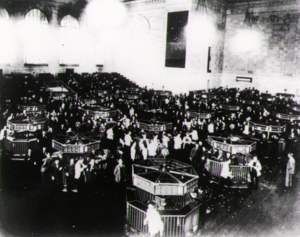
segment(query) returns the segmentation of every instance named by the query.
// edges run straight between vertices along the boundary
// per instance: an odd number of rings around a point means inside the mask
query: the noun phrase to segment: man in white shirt
[[[115,140],[114,139],[113,127],[110,128],[106,131],[107,139],[111,141]]]
[[[146,133],[142,133],[142,138],[139,142],[139,147],[140,151],[142,154],[143,159],[146,160],[148,157],[148,153],[149,141],[146,136]]]
[[[245,165],[249,165],[247,166],[251,167],[250,174],[251,182],[255,191],[258,187],[258,177],[262,176],[261,175],[261,171],[262,167],[261,164],[257,158],[257,156],[254,156],[250,162]]]
[[[132,106],[129,111],[130,118],[131,117],[133,117],[135,113],[134,108]]]
[[[151,237],[155,237],[158,233],[160,237],[161,236],[163,235],[163,231],[164,225],[162,221],[159,212],[155,209],[154,202],[153,204],[152,202],[148,204],[148,208],[147,210],[146,217],[144,220],[144,225],[148,224],[148,229],[150,236]]]
[[[7,128],[6,124],[2,129],[0,133],[0,141],[2,141],[5,137]]]
[[[124,145],[128,147],[130,147],[133,141],[131,135],[131,131],[129,131],[125,134],[124,139]]]
[[[246,165],[250,166],[250,167],[255,169],[257,173],[258,178],[259,177],[261,176],[261,173],[262,167],[260,162],[257,158],[257,156],[252,157],[254,158]]]
[[[78,192],[78,186],[80,178],[84,176],[82,174],[84,170],[84,169],[88,166],[84,165],[83,161],[84,161],[83,157],[80,157],[78,161],[76,162],[75,167],[74,181],[75,185],[73,186],[75,186],[73,190],[71,191],[74,192]]]
[[[192,140],[189,133],[186,133],[186,134],[182,141],[183,143],[183,148],[185,149],[188,145],[192,144]]]
[[[181,138],[181,133],[177,134],[174,138],[174,149],[177,150],[182,148],[182,142],[183,142]]]
[[[295,172],[295,160],[293,156],[293,153],[288,153],[288,160],[286,168],[286,172],[285,185],[287,187],[291,187],[292,185],[292,179]]]
[[[208,132],[210,133],[214,133],[214,123],[212,122],[211,121],[208,125]]]
[[[193,128],[192,132],[190,134],[193,141],[194,142],[198,141],[199,139],[197,130],[194,128]]]
[[[130,125],[130,119],[125,116],[125,119],[123,123],[126,128],[128,128]]]
[[[162,141],[163,144],[167,149],[169,146],[168,147],[170,139],[165,133],[166,132],[163,132]]]
[[[172,158],[179,160],[180,160],[182,153],[182,146],[183,142],[181,136],[183,134],[179,133],[174,137],[174,157]]]
[[[156,156],[156,152],[158,147],[158,142],[156,137],[154,137],[150,142],[148,148],[148,153],[149,157],[153,157],[152,158]]]
[[[222,177],[225,179],[228,179],[229,177],[229,179],[233,178],[232,172],[230,170],[229,166],[231,162],[231,161],[229,158],[227,161],[223,161],[222,164],[221,176]]]
[[[185,118],[183,122],[183,126],[186,126],[187,130],[190,130],[191,128],[192,121],[189,120],[189,121]]]

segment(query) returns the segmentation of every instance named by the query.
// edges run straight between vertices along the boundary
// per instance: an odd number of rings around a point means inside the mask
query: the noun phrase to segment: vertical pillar
[[[51,46],[51,56],[49,64],[49,71],[51,74],[55,74],[60,72],[60,66],[59,68],[60,58],[61,46],[60,41],[61,43],[60,36],[60,31],[59,33],[60,28],[60,24],[58,20],[58,7],[56,4],[52,9],[52,19],[50,23],[49,24],[50,26],[49,31],[50,29],[52,35]]]
[[[52,16],[51,25],[55,26],[59,26],[58,17],[58,13],[57,15],[58,11],[58,7],[57,9],[58,6],[54,6],[56,7],[53,7],[52,12]]]

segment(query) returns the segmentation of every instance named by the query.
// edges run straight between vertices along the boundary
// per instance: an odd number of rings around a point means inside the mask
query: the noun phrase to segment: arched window
[[[25,64],[34,65],[48,65],[49,58],[50,42],[50,37],[48,23],[47,19],[43,13],[38,9],[31,9],[25,16],[25,24],[26,30],[24,30],[24,39],[25,57],[24,55],[25,60]]]
[[[13,46],[13,41],[12,39],[13,37],[11,25],[9,19],[9,15],[7,11],[5,9],[1,8],[0,9],[0,30],[2,37],[1,36],[0,53],[0,64],[7,64],[11,63],[13,56],[14,52],[13,54],[14,47]]]
[[[78,66],[80,58],[79,57],[80,43],[79,24],[77,19],[69,15],[68,15],[64,17],[63,17],[60,23],[61,28],[60,29],[60,36],[61,34],[60,41],[61,44],[60,49],[60,65],[63,66]]]
[[[7,9],[0,8],[0,20],[9,20],[9,15],[7,11],[5,10]]]
[[[131,40],[135,41],[134,44],[138,43],[138,45],[139,45],[144,42],[139,42],[144,40],[148,41],[150,34],[151,27],[150,24],[149,20],[144,16],[140,14],[138,14],[133,18],[131,28]]]
[[[132,20],[132,21],[130,29],[130,48],[131,60],[134,61],[139,64],[147,64],[148,61],[151,60],[149,57],[151,49],[150,48],[150,34],[151,28],[149,20],[144,16],[140,14],[137,14]]]

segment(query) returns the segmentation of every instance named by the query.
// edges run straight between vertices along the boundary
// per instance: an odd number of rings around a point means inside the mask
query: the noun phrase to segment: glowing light
[[[33,9],[27,13],[24,20],[20,22],[19,26],[20,32],[24,41],[25,51],[25,62],[28,63],[38,64],[41,63],[46,63],[49,61],[50,47],[49,48],[50,42],[50,35],[49,28],[47,20],[38,9]]]
[[[196,43],[203,44],[203,43],[208,44],[215,40],[216,34],[216,32],[213,19],[210,17],[206,15],[202,15],[198,16],[198,15],[191,18],[186,28],[186,32],[188,39],[189,43],[191,41]]]
[[[73,17],[69,15],[66,16],[62,18],[64,19],[61,20],[60,25],[61,27],[65,27],[79,29],[79,24],[77,20],[78,19],[76,19]]]
[[[238,30],[235,36],[231,42],[231,43],[230,47],[232,52],[236,54],[242,53],[253,52],[251,53],[258,52],[260,49],[261,45],[263,41],[261,33],[255,30],[251,29],[240,29],[242,30]]]
[[[78,21],[74,18],[68,15],[63,18],[60,24],[61,26],[60,30],[61,32],[61,53],[60,57],[61,59],[61,63],[66,64],[75,64],[79,63],[79,58],[80,58],[78,53],[82,47],[80,47],[81,40]]]
[[[48,54],[47,50],[49,47],[49,30],[47,26],[43,25],[33,22],[26,22],[26,26],[25,31],[23,31],[24,35],[25,47],[25,62],[30,63],[44,63],[48,61]]]
[[[90,28],[91,26],[92,30],[94,30],[98,31],[104,28],[110,28],[118,26],[123,23],[123,18],[125,17],[126,13],[126,12],[125,8],[123,4],[116,0],[103,0],[99,1],[95,0],[92,0],[87,6],[85,10],[85,15],[84,13],[83,21],[87,23]]]

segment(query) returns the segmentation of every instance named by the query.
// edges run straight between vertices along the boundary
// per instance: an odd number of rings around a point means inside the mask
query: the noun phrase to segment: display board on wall
[[[188,11],[181,11],[179,12],[172,12],[168,13],[167,31],[166,48],[166,55],[165,66],[168,67],[185,68],[186,56],[186,43],[185,28],[187,24],[188,20]]]

